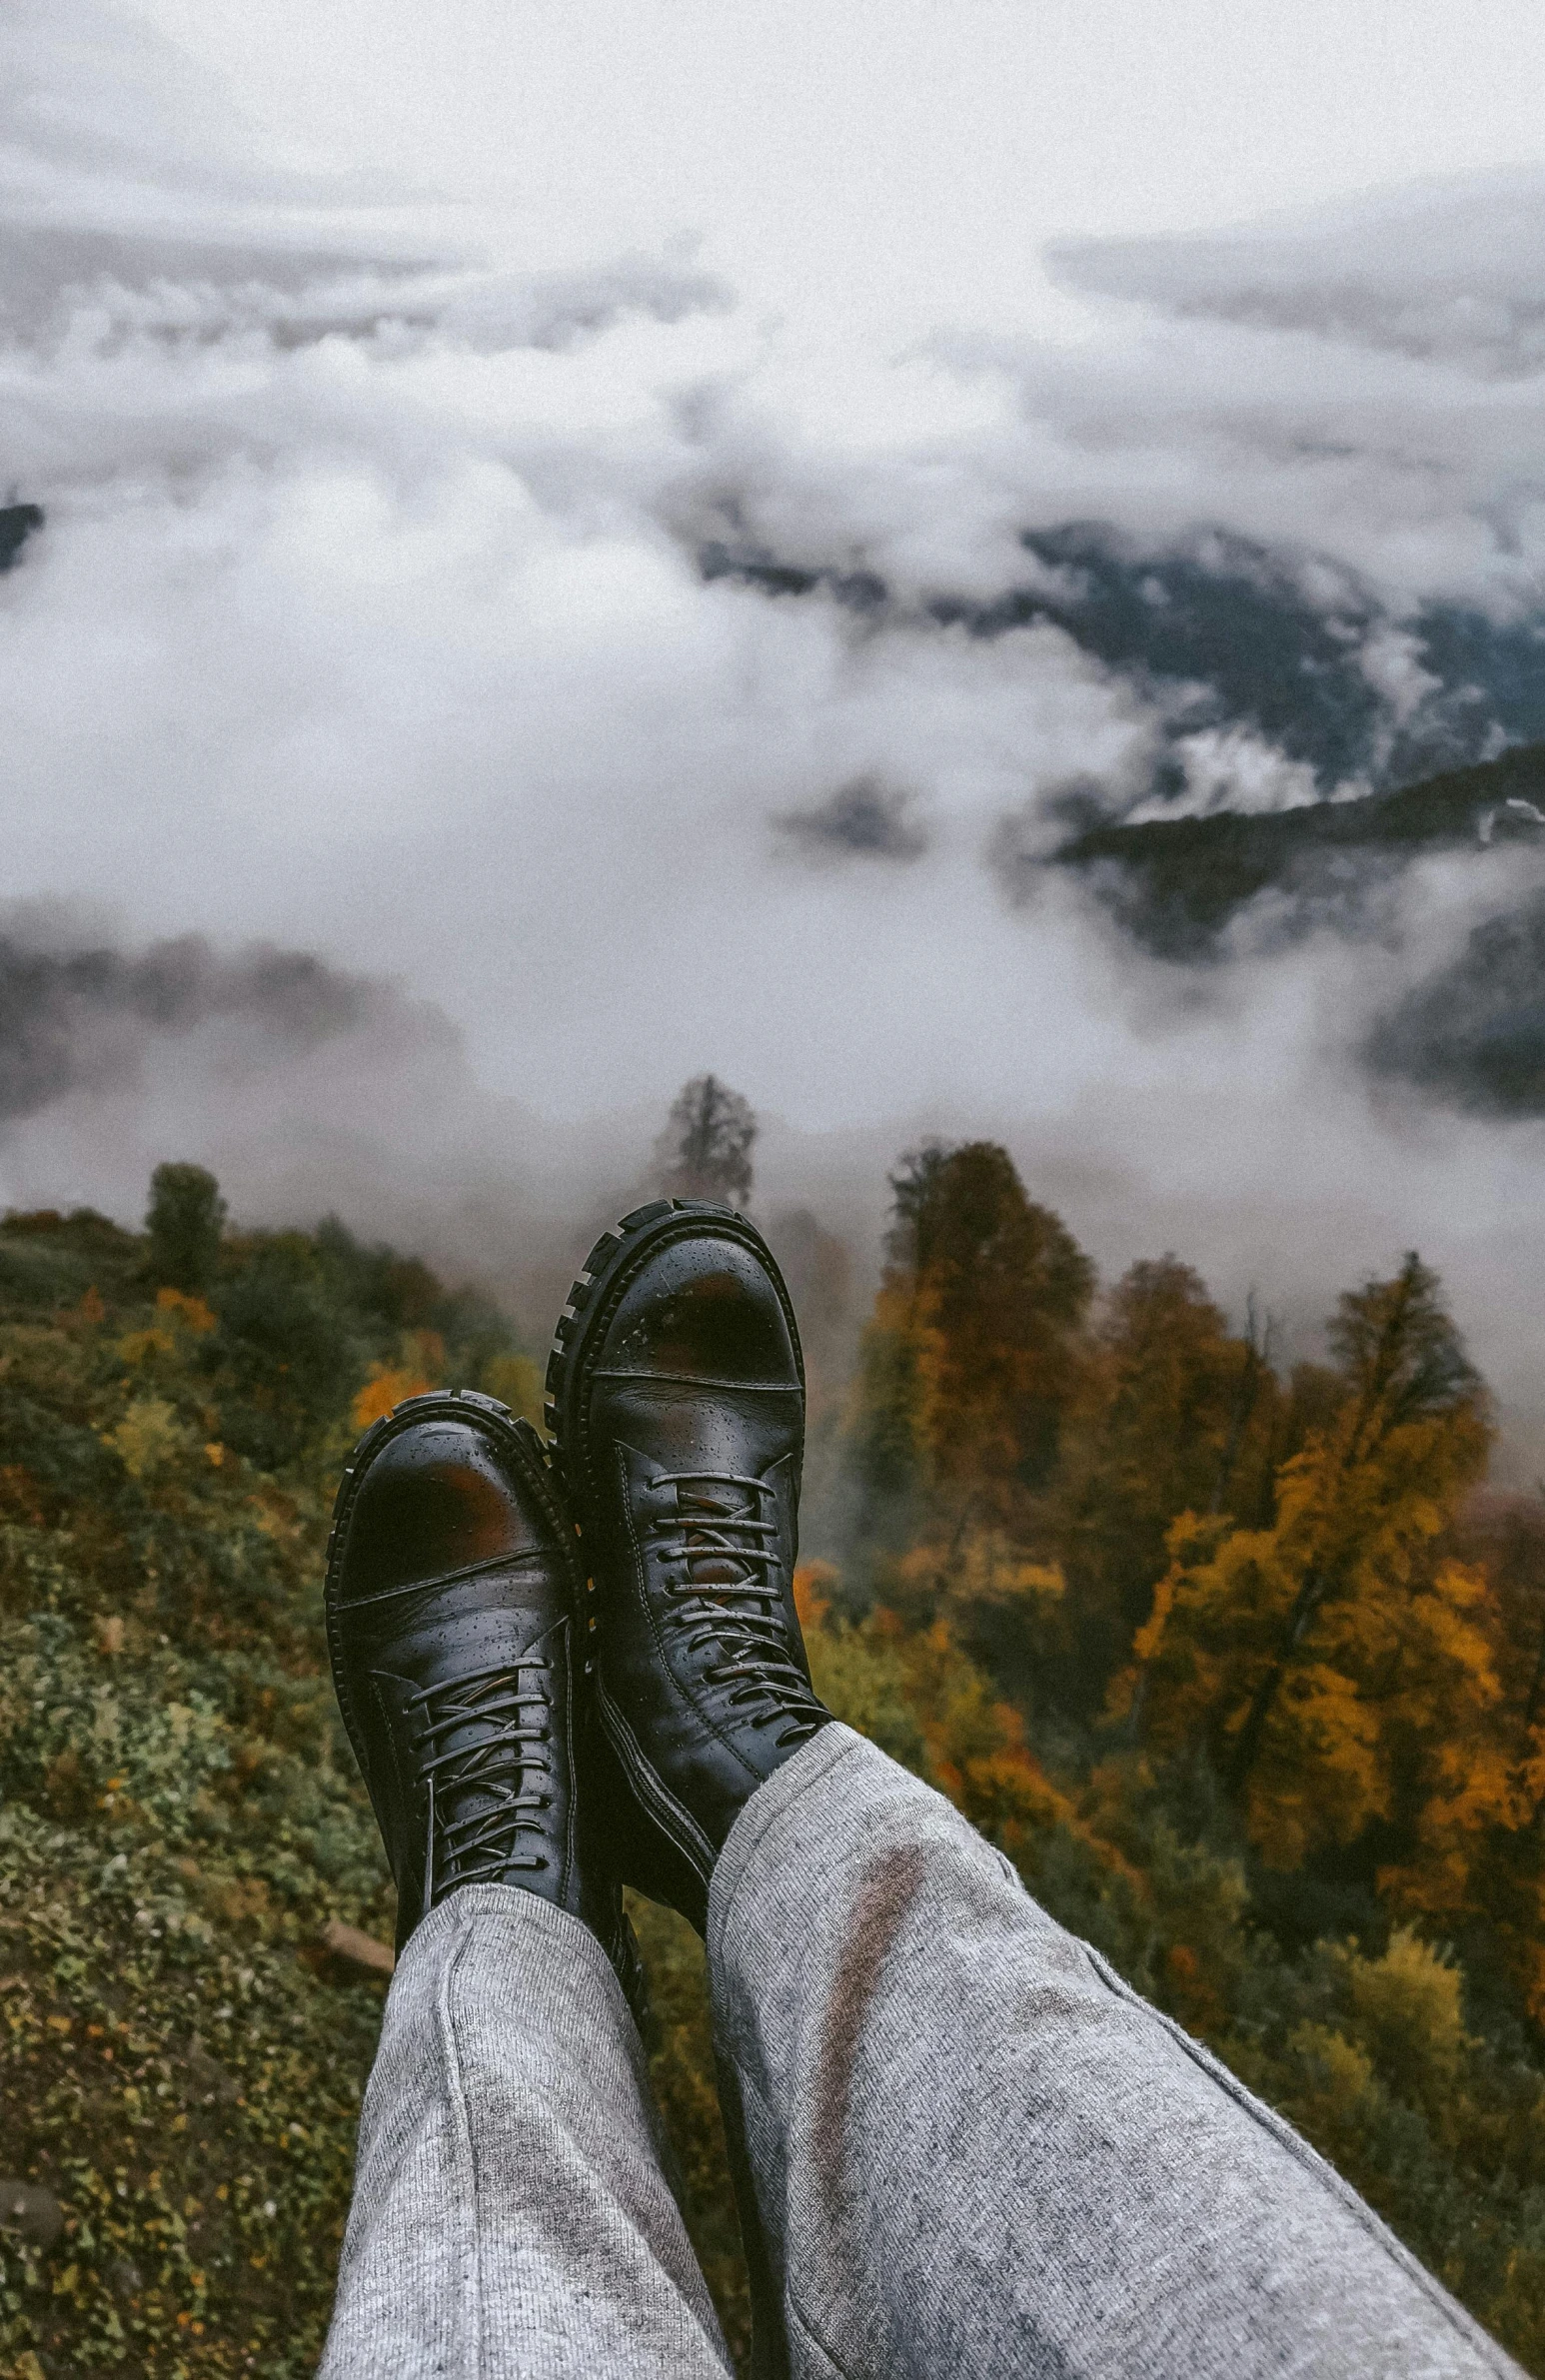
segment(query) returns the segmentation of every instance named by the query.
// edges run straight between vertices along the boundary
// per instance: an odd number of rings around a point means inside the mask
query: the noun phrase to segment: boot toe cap
[[[730,1238],[705,1231],[660,1249],[642,1268],[619,1302],[598,1355],[602,1368],[751,1386],[796,1385],[799,1368],[781,1300],[768,1272],[751,1250]]]
[[[472,1423],[449,1417],[423,1421],[393,1437],[369,1461],[355,1498],[337,1572],[340,1601],[346,1603],[530,1550],[540,1540],[538,1527],[487,1437]]]

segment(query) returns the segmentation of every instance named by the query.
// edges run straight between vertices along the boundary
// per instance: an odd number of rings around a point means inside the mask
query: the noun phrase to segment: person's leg
[[[571,1296],[549,1370],[550,1415],[596,1589],[599,1709],[618,1779],[617,1838],[634,1880],[706,1925],[732,2156],[755,2177],[755,2214],[743,2205],[758,2313],[759,2370],[831,2380],[1466,2380],[1512,2368],[1313,2152],[1029,1900],[1011,1867],[942,1799],[832,1720],[813,1694],[791,1593],[803,1424],[802,1371],[792,1310],[772,1253],[746,1218],[696,1203],[661,1201],[635,1212],[597,1244]]]
[[[827,2380],[1468,2380],[1516,2370],[1329,2167],[1286,2125],[1036,1906],[1005,1861],[941,1798],[848,1730],[832,1725],[803,1747],[747,1803],[713,1872],[708,1941],[719,2042],[733,2073],[767,2241],[783,2300],[791,2371]]]
[[[668,2186],[639,2033],[607,1956],[587,1925],[528,1892],[493,1882],[470,1885],[450,1896],[415,1930],[396,1973],[363,2114],[355,2196],[344,2247],[334,2318],[320,2380],[419,2380],[420,2375],[513,2376],[537,2380],[725,2380],[730,2361],[675,2198]]]
[[[331,1536],[325,1600],[331,1661],[341,1712],[374,1805],[398,1891],[398,1963],[362,2120],[356,2186],[324,2371],[331,2380],[720,2380],[730,2363],[665,2172],[634,2011],[642,1997],[638,1961],[579,1746],[586,1671],[573,1650],[580,1619],[574,1530],[535,1434],[490,1400],[464,1393],[410,1399],[364,1437],[346,1469]]]

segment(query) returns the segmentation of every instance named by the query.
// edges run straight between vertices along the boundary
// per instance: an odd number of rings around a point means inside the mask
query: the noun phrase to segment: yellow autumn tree
[[[1409,1905],[1427,1911],[1477,1913],[1495,1938],[1536,2022],[1545,2024],[1545,1501],[1492,1490],[1472,1501],[1463,1519],[1464,1554],[1485,1571],[1491,1594],[1487,1613],[1504,1697],[1483,1746],[1454,1746],[1455,1789],[1435,1797],[1424,1815],[1419,1855],[1382,1880]],[[1497,1782],[1488,1800],[1510,1794],[1511,1812],[1503,1825],[1478,1822],[1473,1773],[1482,1752]]]
[[[1243,1531],[1221,1516],[1182,1515],[1169,1532],[1170,1560],[1124,1687],[1142,1735],[1157,1750],[1202,1741],[1244,1812],[1248,1833],[1270,1864],[1290,1868],[1326,1845],[1351,1843],[1377,1821],[1411,1870],[1406,1897],[1420,1899],[1419,1873],[1429,1876],[1491,1826],[1510,1823],[1517,1805],[1516,1767],[1495,1758],[1489,1722],[1500,1692],[1483,1613],[1485,1578],[1442,1549],[1461,1499],[1484,1470],[1491,1428],[1485,1395],[1442,1306],[1437,1278],[1412,1253],[1392,1278],[1343,1297],[1330,1334],[1343,1386],[1339,1409],[1279,1473],[1271,1526]]]

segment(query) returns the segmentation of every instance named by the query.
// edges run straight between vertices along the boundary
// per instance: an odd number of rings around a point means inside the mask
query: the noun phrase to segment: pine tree
[[[1255,1519],[1280,1395],[1252,1308],[1244,1337],[1235,1337],[1194,1271],[1171,1255],[1133,1265],[1103,1303],[1083,1394],[1068,1429],[1064,1473],[1058,1492],[1061,1546],[1070,1584],[1069,1623],[1076,1655],[1063,1693],[1082,1710],[1097,1710],[1114,1671],[1129,1655],[1133,1633],[1149,1618],[1155,1587],[1167,1568],[1166,1534],[1177,1513],[1232,1511]]]
[[[749,1200],[753,1183],[752,1149],[758,1134],[758,1120],[748,1101],[710,1073],[689,1081],[678,1095],[657,1151],[662,1188],[668,1195],[740,1206]]]
[[[1077,1389],[1083,1357],[1082,1331],[1093,1289],[1093,1268],[1057,1215],[1028,1198],[1005,1149],[980,1141],[956,1148],[931,1168],[916,1200],[912,1224],[917,1252],[914,1291],[920,1430],[933,1480],[969,1492],[1042,1487],[1055,1463],[1062,1420]]]
[[[150,1204],[146,1216],[151,1271],[155,1282],[189,1294],[203,1293],[213,1282],[227,1210],[215,1176],[197,1164],[168,1162],[157,1166],[152,1176]]]

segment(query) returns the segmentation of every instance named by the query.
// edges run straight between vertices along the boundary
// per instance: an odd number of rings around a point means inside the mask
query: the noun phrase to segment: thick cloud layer
[[[1079,837],[1223,811],[1265,818],[1358,799],[1543,733],[1538,309],[1507,233],[1545,211],[1545,180],[1465,185],[1235,241],[1062,247],[1069,300],[1054,340],[956,323],[903,355],[812,340],[678,248],[535,269],[493,211],[270,163],[184,63],[86,0],[22,0],[0,32],[0,481],[44,511],[0,584],[6,769],[0,809],[14,893],[94,904],[103,921],[56,946],[41,1013],[89,1018],[58,1075],[46,1032],[5,1059],[19,1102],[2,1156],[12,1197],[130,1205],[155,1154],[209,1154],[255,1211],[360,1200],[361,1220],[513,1266],[522,1216],[583,1210],[631,1182],[676,1085],[712,1065],[768,1114],[766,1193],[874,1220],[886,1158],[921,1129],[1000,1132],[1108,1267],[1170,1242],[1237,1298],[1249,1282],[1303,1314],[1411,1241],[1448,1270],[1478,1351],[1523,1415],[1545,1407],[1515,1285],[1540,1260],[1534,1077],[1412,1060],[1440,982],[1473,983],[1500,932],[1523,1010],[1539,955],[1530,850],[1476,836],[1387,855],[1353,899],[1298,901],[1301,876],[1267,874],[1199,951],[1127,930],[1087,870],[1051,864]],[[362,1006],[308,1041],[266,1011],[252,943],[318,953],[317,987]],[[207,934],[191,1006],[137,1041],[170,941]],[[104,949],[116,1022],[94,1015],[80,968]],[[429,999],[463,1038],[403,1023]]]
[[[1536,174],[1496,173],[1458,182],[1428,183],[1270,226],[1221,237],[1058,242],[1049,262],[1073,288],[1160,305],[1178,315],[1319,335],[1423,360],[1446,359],[1472,370],[1531,376],[1545,364],[1545,310],[1537,264],[1545,241],[1545,188]]]
[[[188,937],[131,957],[107,945],[56,948],[15,935],[0,935],[0,1123],[29,1116],[79,1092],[117,1088],[132,1075],[153,1038],[185,1036],[234,1018],[259,1036],[258,1045],[243,1052],[242,1063],[266,1069],[290,1055],[360,1027],[367,1010],[378,1003],[378,986],[331,972],[311,955],[262,948],[223,960],[200,938]]]

